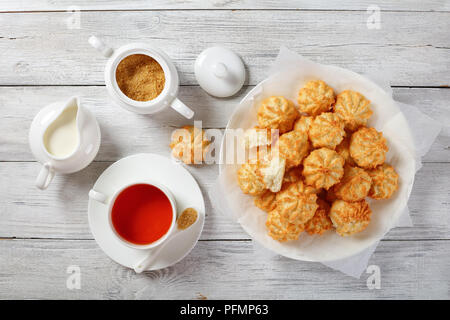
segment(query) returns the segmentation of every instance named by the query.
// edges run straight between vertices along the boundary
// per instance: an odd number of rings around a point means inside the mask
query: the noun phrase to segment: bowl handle
[[[106,46],[100,39],[95,36],[91,36],[88,40],[89,44],[96,49],[106,57],[108,57],[107,58],[111,56],[113,52],[113,49]]]
[[[174,98],[174,99],[170,105],[171,107],[185,117],[185,118],[190,119],[194,116],[194,111],[192,110],[188,107],[181,101],[177,98]]]

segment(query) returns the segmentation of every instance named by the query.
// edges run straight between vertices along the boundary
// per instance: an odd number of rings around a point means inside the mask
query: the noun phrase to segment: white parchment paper
[[[387,79],[380,73],[376,75],[368,75],[372,80],[348,70],[332,66],[317,64],[285,48],[281,48],[280,52],[269,72],[269,77],[253,89],[237,106],[228,124],[227,129],[250,128],[257,124],[257,109],[262,99],[274,95],[282,95],[295,102],[299,89],[308,81],[314,79],[324,80],[338,93],[347,89],[359,91],[370,100],[374,113],[368,124],[383,132],[388,141],[389,150],[386,161],[394,166],[400,177],[399,189],[390,200],[368,200],[373,213],[371,222],[366,230],[350,237],[341,237],[331,230],[320,236],[303,233],[297,241],[281,243],[269,237],[265,225],[266,213],[254,206],[252,197],[243,194],[237,183],[236,174],[239,164],[223,164],[217,181],[209,193],[215,208],[240,223],[246,232],[259,244],[256,248],[263,254],[279,254],[296,260],[317,261],[351,276],[359,278],[362,272],[366,269],[368,261],[380,241],[391,228],[398,226],[412,226],[407,204],[412,188],[416,171],[421,168],[421,157],[426,154],[441,129],[440,124],[422,113],[415,107],[395,102]],[[221,159],[225,159],[226,149],[222,144]]]

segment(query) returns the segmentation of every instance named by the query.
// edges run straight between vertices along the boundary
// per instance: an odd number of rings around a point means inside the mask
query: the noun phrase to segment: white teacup
[[[107,195],[97,191],[91,189],[89,193],[89,197],[94,200],[104,204],[108,207],[108,223],[111,230],[119,242],[129,247],[136,249],[150,249],[155,247],[163,243],[170,235],[176,227],[177,213],[176,203],[173,196],[169,190],[162,185],[146,181],[148,182],[136,182],[130,183],[124,186],[111,195]],[[113,223],[112,218],[112,214],[114,205],[119,195],[125,190],[133,186],[140,185],[142,184],[150,186],[155,187],[161,191],[168,199],[170,203],[172,210],[172,217],[170,226],[166,233],[156,240],[150,243],[142,244],[137,244],[129,241],[120,235],[116,229]]]
[[[109,58],[105,68],[105,81],[107,89],[109,93],[117,104],[130,111],[142,114],[152,114],[160,111],[169,106],[188,119],[193,118],[194,112],[182,102],[177,97],[179,85],[179,78],[175,66],[167,55],[163,51],[144,43],[133,43],[125,45],[114,50],[106,46],[101,40],[94,36],[89,37],[89,43],[106,57]],[[138,101],[131,99],[122,92],[119,87],[116,80],[116,71],[117,67],[122,60],[127,57],[136,54],[142,54],[150,57],[157,61],[164,71],[165,79],[165,85],[163,90],[155,99],[147,101]]]

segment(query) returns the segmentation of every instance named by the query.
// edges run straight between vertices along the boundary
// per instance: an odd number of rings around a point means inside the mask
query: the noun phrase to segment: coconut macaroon
[[[316,202],[318,196],[314,193],[314,189],[306,185],[301,181],[290,184],[287,188],[277,193],[276,198],[278,212],[290,223],[303,224],[312,218],[318,206]]]
[[[257,154],[257,159],[250,159],[240,167],[237,173],[239,186],[244,193],[256,196],[262,194],[266,188],[273,192],[277,192],[281,189],[285,168],[285,159],[273,155],[269,150],[267,153],[259,152]]]
[[[339,145],[345,136],[344,123],[336,114],[330,112],[326,112],[318,116],[311,122],[308,134],[312,144],[314,148],[326,147],[330,149],[334,149],[338,145]]]
[[[335,113],[345,122],[345,126],[347,130],[354,131],[360,127],[366,125],[368,120],[372,114],[372,110],[370,108],[370,101],[365,98],[361,93],[354,91],[350,90],[346,90],[337,95],[336,102],[333,108]]]
[[[286,160],[280,157],[265,157],[264,160],[259,163],[258,169],[257,173],[263,177],[264,185],[265,183],[266,188],[273,192],[277,192],[281,190],[285,170]]]
[[[398,182],[399,176],[391,165],[385,163],[372,170],[369,170],[368,173],[372,179],[372,184],[371,188],[369,192],[369,197],[376,199],[387,199],[391,197],[394,192],[398,189]]]
[[[327,190],[341,179],[344,173],[344,159],[333,150],[325,148],[321,148],[311,152],[309,156],[304,159],[303,166],[303,175],[307,184],[319,189],[323,188]]]
[[[354,202],[359,201],[365,198],[368,194],[372,184],[372,180],[369,174],[363,169],[356,167],[352,167],[347,164],[344,168],[344,174],[342,178],[339,183],[333,186],[333,190],[336,197],[339,199],[350,202]]]
[[[262,194],[258,195],[254,198],[254,204],[259,208],[264,211],[269,212],[275,209],[276,207],[276,193],[271,192],[270,190],[265,190]]]
[[[309,148],[309,143],[307,134],[300,131],[294,130],[281,135],[277,144],[279,151],[280,157],[286,159],[286,168],[294,167],[300,165],[305,156],[308,154]]]
[[[253,163],[245,162],[240,168],[237,173],[238,183],[241,189],[245,194],[256,195],[262,194],[267,188],[262,175],[259,172],[258,163]]]
[[[267,217],[266,224],[268,231],[269,236],[278,241],[283,242],[291,240],[298,240],[299,236],[304,230],[304,224],[299,224],[289,223],[287,219],[283,217],[277,209],[270,211]]]
[[[370,221],[371,215],[371,210],[367,202],[364,200],[356,202],[348,202],[341,200],[337,200],[332,203],[329,215],[335,228],[337,233],[342,236],[347,236],[363,231],[368,225]]]
[[[375,167],[384,163],[388,149],[386,140],[383,136],[382,133],[373,128],[362,127],[357,131],[352,134],[349,147],[350,155],[357,165],[364,168],[369,169],[375,168]]]
[[[333,229],[333,225],[331,220],[329,217],[330,205],[325,201],[321,199],[317,199],[318,207],[314,215],[310,220],[306,222],[305,226],[305,230],[311,235],[315,234],[322,235],[325,231]]]
[[[349,149],[350,141],[350,137],[352,136],[346,136],[339,145],[336,146],[335,151],[344,158],[346,164],[353,166],[357,166],[356,165],[353,159],[351,158]]]
[[[305,113],[309,115],[314,116],[318,115],[331,109],[332,104],[335,102],[335,95],[333,89],[327,85],[324,81],[318,80],[314,80],[308,82],[304,87],[300,89],[298,97],[298,105],[299,111]]]
[[[314,117],[310,116],[301,116],[300,118],[295,121],[293,130],[296,130],[301,131],[307,134],[309,132],[310,126],[312,122],[314,119]]]
[[[210,141],[206,139],[204,130],[190,125],[189,126],[185,126],[176,130],[172,133],[170,147],[172,150],[172,156],[182,161],[187,164],[198,164],[203,162],[209,149]]]
[[[280,134],[284,133],[291,130],[295,121],[299,116],[298,112],[293,103],[293,102],[281,96],[273,96],[263,100],[261,105],[258,110],[257,116],[259,125],[259,127],[263,128],[278,129]]]

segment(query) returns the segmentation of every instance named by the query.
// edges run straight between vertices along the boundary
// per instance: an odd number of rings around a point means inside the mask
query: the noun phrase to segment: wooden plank
[[[2,265],[0,280],[0,299],[187,299],[198,299],[204,297],[213,299],[449,299],[450,269],[449,241],[421,241],[382,242],[368,264],[380,266],[381,289],[368,290],[367,283],[369,274],[363,273],[360,279],[351,278],[318,263],[301,262],[279,257],[268,256],[260,251],[254,251],[251,242],[218,241],[210,242],[199,242],[190,255],[174,266],[158,271],[136,275],[132,270],[121,267],[110,260],[93,241],[25,240],[2,240],[0,244],[0,258]],[[70,290],[66,286],[68,266],[79,266],[82,288]]]
[[[137,0],[125,3],[120,0],[98,0],[94,1],[84,0],[62,0],[58,1],[44,0],[3,0],[0,6],[0,11],[29,11],[60,10],[64,11],[73,6],[77,7],[81,10],[157,10],[168,9],[172,10],[189,9],[209,9],[213,10],[230,9],[280,9],[287,10],[291,9],[300,10],[365,10],[375,2],[368,0],[355,2],[350,0],[338,1],[328,1],[286,0],[282,1],[270,0],[244,0],[236,1],[214,0],[209,1],[195,0],[174,1],[172,0],[154,0],[150,1],[142,0]],[[375,3],[383,10],[426,11],[450,11],[448,2],[443,0],[425,1],[416,0],[396,1],[382,0]]]
[[[192,123],[171,110],[166,110],[154,116],[144,116],[131,113],[122,109],[111,102],[104,87],[0,87],[0,107],[3,115],[0,119],[0,160],[6,161],[30,161],[35,159],[29,151],[27,133],[32,120],[39,109],[47,104],[75,95],[80,95],[85,106],[94,112],[100,124],[102,132],[102,144],[96,160],[105,161],[114,161],[129,154],[143,152],[153,152],[163,154],[169,154],[168,144],[171,133],[175,128]],[[422,89],[394,88],[394,98],[402,102],[415,105],[431,117],[440,121],[445,127],[424,160],[430,162],[448,162],[450,158],[450,115],[449,111],[450,89]],[[193,86],[181,87],[180,98],[196,111],[195,120],[202,120],[203,128],[225,128],[234,108],[240,100],[252,87],[245,87],[238,96],[227,99],[216,99],[205,93],[201,88]]]
[[[0,53],[3,67],[0,76],[0,84],[6,85],[103,84],[103,69],[106,60],[87,44],[88,37],[93,34],[100,35],[106,42],[115,47],[131,42],[144,42],[163,48],[174,61],[180,73],[181,84],[196,85],[193,69],[194,60],[205,47],[219,44],[234,50],[241,55],[248,69],[248,84],[256,84],[266,77],[267,72],[281,46],[286,46],[317,62],[341,66],[359,72],[378,72],[381,68],[391,71],[393,85],[408,86],[450,86],[449,57],[450,39],[447,32],[450,26],[450,12],[382,12],[380,30],[368,29],[366,24],[369,14],[364,11],[287,11],[282,14],[272,10],[254,11],[250,10],[234,11],[230,10],[220,11],[199,10],[195,11],[170,11],[88,12],[80,13],[80,29],[69,29],[67,23],[73,14],[64,12],[34,13],[6,13],[0,15],[0,22],[3,27],[0,38]]]
[[[0,175],[2,179],[0,185],[0,217],[2,222],[0,226],[0,237],[92,239],[87,220],[87,212],[88,191],[93,185],[97,178],[110,164],[109,162],[97,162],[78,173],[64,176],[58,174],[48,189],[43,192],[34,187],[34,180],[38,173],[40,165],[33,162],[0,162]],[[398,228],[391,231],[385,239],[396,240],[427,239],[450,239],[450,221],[448,213],[450,209],[450,186],[449,182],[450,163],[427,163],[417,174],[409,205],[415,228]],[[187,167],[200,185],[206,202],[206,221],[202,236],[202,240],[229,239],[249,239],[248,235],[242,230],[239,224],[231,220],[228,215],[223,215],[210,200],[208,193],[217,178],[218,172],[217,166]]]
[[[450,90],[446,89],[416,89],[410,90],[407,88],[394,88],[393,93],[393,98],[397,101],[415,106],[428,116],[440,122],[442,126],[442,130],[428,152],[423,159],[424,162],[446,162],[450,161],[450,104]]]

